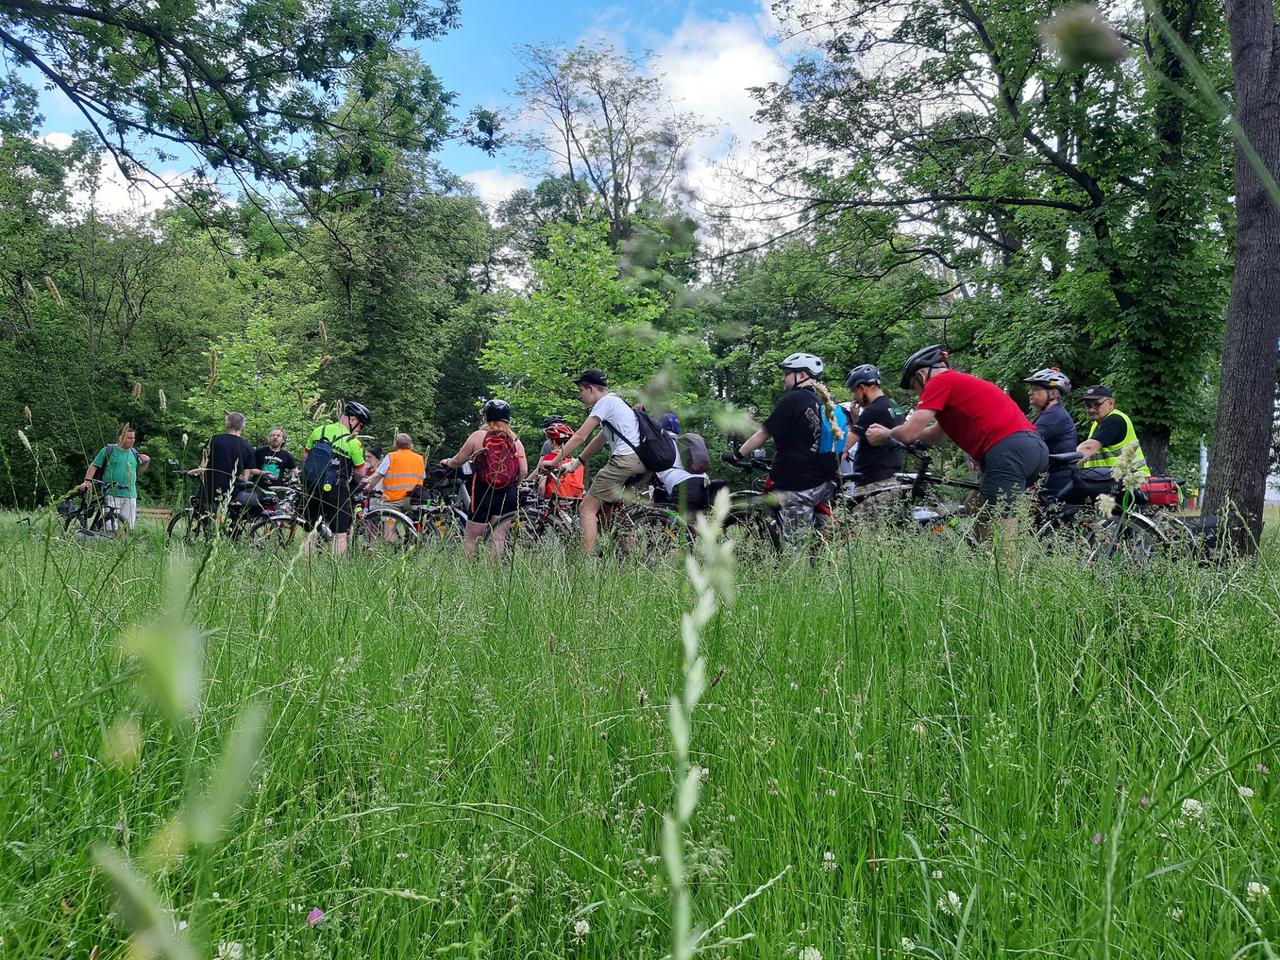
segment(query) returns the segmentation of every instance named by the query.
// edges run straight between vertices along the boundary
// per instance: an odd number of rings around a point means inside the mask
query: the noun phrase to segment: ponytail
[[[826,384],[815,380],[814,385],[815,392],[823,402],[827,418],[831,427],[834,439],[838,443],[844,439],[845,435],[839,424],[836,412],[837,406]]]

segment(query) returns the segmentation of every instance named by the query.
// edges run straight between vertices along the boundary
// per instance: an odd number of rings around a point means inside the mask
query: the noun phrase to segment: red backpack
[[[519,462],[514,438],[504,431],[495,430],[487,432],[480,452],[477,457],[477,478],[479,482],[493,489],[503,489],[515,483],[519,476]]]

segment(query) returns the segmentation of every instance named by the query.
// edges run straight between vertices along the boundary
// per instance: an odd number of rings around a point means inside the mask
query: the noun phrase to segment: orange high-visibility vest
[[[423,457],[414,451],[406,449],[398,449],[390,453],[388,472],[382,484],[385,502],[397,502],[407,497],[413,488],[422,484],[425,477],[425,462]]]

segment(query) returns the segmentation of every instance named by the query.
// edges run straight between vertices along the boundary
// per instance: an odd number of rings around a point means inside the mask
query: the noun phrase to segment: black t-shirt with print
[[[809,490],[835,478],[837,466],[837,454],[821,454],[817,452],[821,442],[823,408],[822,401],[811,388],[801,388],[785,392],[764,424],[764,428],[774,440],[775,450],[772,473],[774,484],[780,490]]]
[[[1121,416],[1114,412],[1101,421],[1089,439],[1099,442],[1103,448],[1120,444],[1127,434],[1127,425]]]
[[[875,446],[863,441],[867,429],[873,424],[879,424],[891,429],[902,424],[904,420],[901,409],[886,395],[881,395],[863,408],[857,422],[851,429],[860,440],[854,456],[854,467],[857,483],[870,483],[888,479],[902,468],[903,452],[901,446],[891,445]]]
[[[288,479],[296,467],[295,458],[286,450],[272,451],[270,447],[259,447],[255,452],[255,468],[267,472],[259,476],[257,482],[261,485],[274,485],[280,481]]]

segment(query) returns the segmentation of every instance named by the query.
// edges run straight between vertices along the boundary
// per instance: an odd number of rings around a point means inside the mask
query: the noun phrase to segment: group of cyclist
[[[854,367],[845,378],[848,400],[838,403],[824,381],[825,365],[820,357],[799,351],[781,360],[783,394],[757,431],[721,456],[736,464],[772,443],[771,487],[779,499],[783,537],[792,542],[806,537],[819,514],[840,492],[858,498],[895,482],[907,444],[932,446],[949,437],[967,456],[978,473],[978,506],[985,520],[1037,485],[1041,495],[1071,501],[1074,459],[1096,474],[1108,472],[1125,456],[1131,469],[1149,476],[1131,418],[1117,409],[1114,393],[1104,385],[1090,386],[1082,396],[1091,427],[1082,442],[1062,400],[1072,390],[1069,377],[1056,368],[1044,368],[1026,378],[1032,419],[996,384],[951,368],[946,348],[934,344],[909,356],[898,386],[917,395],[909,416],[884,389],[880,370],[870,363]],[[698,447],[668,444],[666,459],[657,465],[650,451],[655,435],[679,435],[679,420],[669,412],[656,420],[615,393],[604,371],[588,368],[572,381],[588,414],[576,429],[556,415],[543,422],[543,446],[534,466],[512,426],[512,405],[501,399],[489,400],[482,408],[482,423],[450,457],[429,465],[406,433],[397,434],[390,454],[366,449],[360,436],[375,424],[370,409],[358,401],[347,402],[338,421],[317,427],[308,436],[300,465],[285,449],[285,431],[274,427],[257,451],[243,439],[244,416],[228,413],[224,431],[205,443],[199,468],[202,501],[214,510],[219,503],[252,506],[255,487],[302,479],[304,518],[310,523],[325,522],[333,533],[335,553],[346,551],[356,492],[375,493],[388,506],[408,505],[433,470],[460,471],[468,491],[464,545],[470,553],[487,532],[496,551],[504,549],[505,520],[516,512],[519,485],[532,477],[544,495],[576,505],[585,552],[597,549],[602,514],[650,480],[665,499],[692,511],[705,507],[708,481],[705,445],[697,434],[682,438]],[[86,489],[99,472],[127,473],[130,485],[148,460],[134,449],[132,431],[101,451],[85,473]],[[607,446],[608,458],[587,481],[587,462]]]

